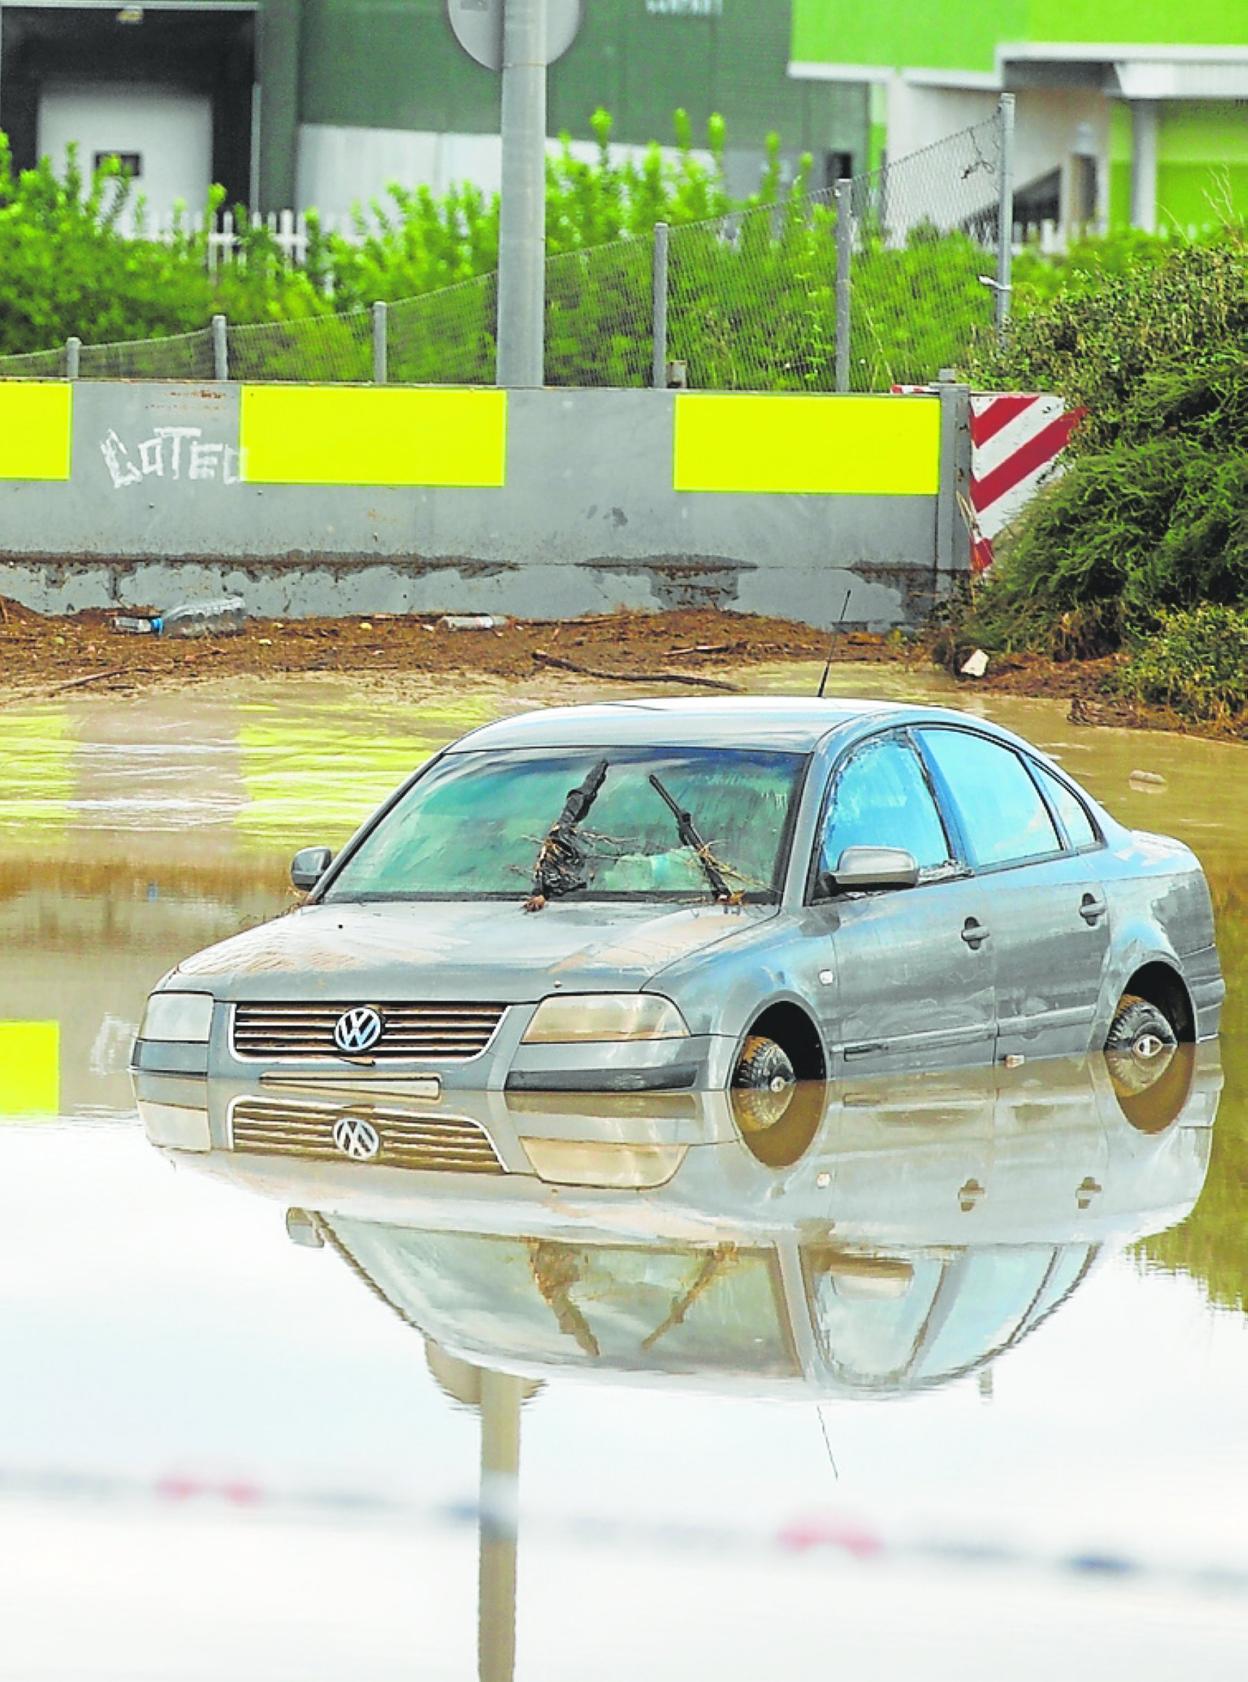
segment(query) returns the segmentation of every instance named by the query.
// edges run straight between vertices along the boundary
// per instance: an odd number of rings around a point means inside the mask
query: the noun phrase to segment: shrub
[[[1016,326],[1006,346],[978,352],[977,373],[987,383],[1052,390],[1090,409],[1074,436],[1066,471],[1037,496],[999,547],[997,562],[961,630],[990,646],[1030,647],[1055,656],[1103,652],[1157,628],[1165,614],[1207,602],[1229,607],[1248,606],[1248,250],[1233,231],[1218,246],[1173,248],[1159,261],[1048,301]]]
[[[1161,612],[1159,629],[1136,646],[1115,680],[1121,691],[1141,700],[1161,704],[1196,720],[1227,722],[1248,709],[1248,611],[1209,603],[1187,610]]]

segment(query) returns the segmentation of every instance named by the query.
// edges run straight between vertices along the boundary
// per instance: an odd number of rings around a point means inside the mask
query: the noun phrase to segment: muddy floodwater
[[[1172,1107],[1160,1116],[1119,1103],[1103,1061],[803,1092],[809,1124],[793,1150],[756,1146],[722,1095],[663,1110],[532,1103],[511,1120],[537,1175],[433,1179],[333,1212],[330,1180],[302,1163],[234,1175],[174,1162],[146,1141],[126,1067],[146,992],[181,957],[287,906],[289,856],[301,844],[339,845],[381,796],[442,743],[505,712],[610,693],[589,683],[370,688],[327,677],[2,708],[0,733],[0,1682],[457,1679],[792,1678],[1240,1678],[1248,1654],[1248,749],[1168,735],[1075,727],[1056,703],[983,697],[893,668],[834,672],[828,692],[951,700],[1014,728],[1053,754],[1123,822],[1180,836],[1198,851],[1211,881],[1228,992],[1222,1041],[1188,1058]],[[818,665],[735,673],[747,693],[813,693]]]

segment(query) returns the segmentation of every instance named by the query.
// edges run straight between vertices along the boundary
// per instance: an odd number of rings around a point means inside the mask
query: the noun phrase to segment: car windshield
[[[325,900],[521,898],[532,889],[539,852],[569,797],[605,758],[607,769],[590,808],[574,827],[579,852],[574,898],[710,898],[705,856],[680,835],[680,822],[650,780],[655,775],[687,814],[729,890],[751,901],[778,897],[794,796],[805,760],[801,755],[760,750],[601,748],[455,753],[437,762],[379,822],[344,865],[325,895]]]

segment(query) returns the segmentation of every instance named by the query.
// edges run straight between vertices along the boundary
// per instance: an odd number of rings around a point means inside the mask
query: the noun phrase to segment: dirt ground
[[[695,609],[661,613],[616,612],[567,620],[512,620],[493,630],[454,630],[437,615],[378,614],[367,618],[250,620],[238,634],[190,639],[127,634],[111,629],[112,612],[93,610],[66,617],[45,617],[0,596],[0,687],[29,701],[82,690],[130,693],[226,677],[327,672],[342,674],[460,674],[520,678],[563,671],[655,689],[667,685],[732,691],[723,671],[754,663],[809,659],[898,663],[920,672],[931,669],[932,653],[924,638],[852,632],[833,637],[791,620]],[[1071,699],[1074,722],[1191,730],[1195,727],[1158,711],[1108,699],[1102,685],[1114,659],[1058,663],[1031,656],[994,656],[984,679],[966,680],[967,688]]]

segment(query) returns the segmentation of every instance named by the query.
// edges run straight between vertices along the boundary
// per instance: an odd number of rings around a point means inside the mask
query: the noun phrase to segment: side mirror
[[[854,846],[843,850],[832,877],[833,886],[840,891],[860,891],[872,889],[911,887],[918,883],[919,867],[913,855],[903,849],[871,846]]]
[[[309,847],[299,851],[292,861],[290,869],[291,881],[297,890],[307,891],[315,887],[330,865],[333,855],[330,849],[325,847]]]

